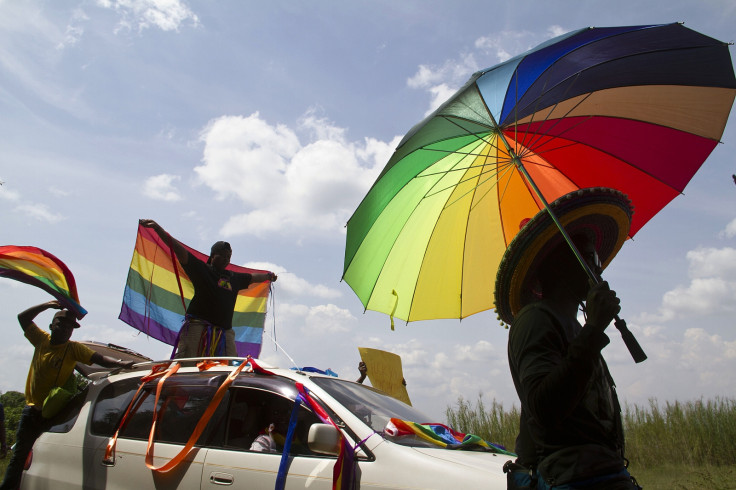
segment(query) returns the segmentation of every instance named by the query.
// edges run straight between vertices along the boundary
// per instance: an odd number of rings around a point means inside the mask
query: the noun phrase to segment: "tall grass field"
[[[736,489],[736,399],[716,398],[712,400],[661,403],[650,399],[648,406],[625,405],[622,413],[626,440],[626,455],[630,462],[629,470],[644,488],[659,489]],[[461,432],[476,434],[491,442],[500,443],[512,451],[519,426],[520,410],[514,405],[508,410],[494,400],[488,407],[480,396],[474,404],[460,398],[455,407],[447,407],[446,412],[447,424]]]

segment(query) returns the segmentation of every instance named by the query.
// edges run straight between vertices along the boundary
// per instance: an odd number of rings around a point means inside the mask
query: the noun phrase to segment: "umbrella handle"
[[[633,358],[636,363],[640,363],[647,359],[647,356],[636,339],[633,334],[628,328],[625,321],[616,315],[614,324],[621,334],[623,340]]]

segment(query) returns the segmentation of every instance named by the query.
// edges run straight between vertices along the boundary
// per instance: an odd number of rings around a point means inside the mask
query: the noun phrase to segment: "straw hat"
[[[510,325],[516,314],[526,305],[538,299],[534,291],[536,276],[539,266],[547,256],[564,238],[547,211],[543,209],[530,220],[526,222],[507,248],[498,268],[495,289],[495,308],[500,320]],[[628,236],[633,208],[630,201],[626,195],[614,189],[600,187],[581,189],[565,195],[551,203],[550,207],[570,237],[580,233],[586,233],[592,240],[604,270],[618,252]]]

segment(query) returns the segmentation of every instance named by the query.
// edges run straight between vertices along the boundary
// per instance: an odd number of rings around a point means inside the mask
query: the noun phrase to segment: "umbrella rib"
[[[568,146],[572,146],[580,144],[579,142],[572,140],[566,140],[571,142],[568,144],[545,150],[541,149],[553,142],[558,138],[563,137],[568,132],[589,121],[594,116],[588,116],[581,120],[547,141],[542,143],[535,147],[533,145],[525,146],[527,149],[525,153],[532,152],[541,155],[547,152],[553,151]],[[539,135],[535,141],[539,141],[543,135]],[[556,125],[560,123],[552,123]]]
[[[515,146],[518,145],[518,127],[517,123],[518,119],[518,105],[519,101],[518,96],[518,65],[515,71],[517,72],[516,81],[515,102],[514,107],[514,136]],[[539,96],[536,100],[535,104],[536,104],[535,108],[531,115],[533,123],[534,116],[537,112],[538,107],[541,102],[541,94],[545,93],[549,80],[549,76],[547,76]],[[524,131],[524,141],[526,141],[527,131]],[[519,148],[516,148],[517,153]]]
[[[529,145],[524,146],[531,151],[541,153],[541,152],[536,151],[555,139],[553,137],[547,142],[541,144],[535,147],[536,142],[540,141],[543,135],[536,130],[535,131],[534,135]],[[568,115],[591,95],[589,92],[581,101],[568,111],[561,117],[557,118],[550,128],[550,130],[567,118]],[[565,132],[569,131],[586,122],[592,118],[592,116],[588,116],[584,119],[583,119],[573,126],[569,127],[558,135],[555,137],[559,137],[565,134]],[[545,118],[543,122],[550,120]],[[528,124],[531,125],[532,121]]]
[[[448,186],[431,193],[426,194],[423,198],[428,198],[452,188],[460,184],[471,181],[475,179],[479,179],[482,176],[487,174],[487,178],[481,182],[480,182],[464,193],[456,198],[455,200],[448,203],[445,207],[452,205],[460,200],[469,194],[492,178],[502,173],[499,171],[499,167],[503,169],[505,173],[509,168],[513,171],[513,165],[510,160],[508,163],[500,166],[496,165],[496,169],[492,168],[486,171],[482,171],[477,175]],[[493,184],[492,188],[496,186]],[[485,163],[483,166],[487,166]]]
[[[527,146],[526,141],[530,133],[525,129],[523,142],[522,143],[526,148],[533,149],[535,141],[539,141],[541,136],[536,129],[531,136],[531,141]],[[558,124],[589,97],[592,93],[589,93],[573,107],[567,111],[563,117],[557,118],[557,122],[553,124],[550,129],[554,128],[556,124]],[[541,102],[544,89],[536,101],[537,105],[531,115],[531,119],[526,128],[530,127],[535,122],[534,117],[538,112],[538,106]],[[547,122],[556,108],[559,106],[560,101],[556,102],[550,111],[546,114],[542,120],[542,123]],[[566,99],[566,94],[572,87],[579,78],[579,73],[566,89],[563,99]],[[515,130],[518,129],[518,124],[515,124]],[[538,127],[541,128],[541,123]],[[545,89],[547,82],[545,82]],[[516,118],[515,121],[519,121]]]
[[[518,126],[516,123],[518,120],[519,89],[518,88],[519,79],[518,70],[518,64],[515,70],[515,88],[514,95],[515,93],[514,114],[514,137],[515,147],[518,143]],[[541,91],[542,95],[545,92],[549,78],[549,76],[545,81]],[[534,115],[537,111],[536,106],[531,115],[533,122]],[[536,101],[537,107],[541,100],[541,94]],[[525,138],[528,133],[525,132]],[[514,151],[518,151],[517,147]]]
[[[432,177],[440,175],[446,175],[452,172],[466,171],[473,168],[473,165],[468,167],[456,167],[447,170],[424,174],[416,176],[416,178],[425,177]],[[512,159],[504,159],[497,167],[505,167],[513,164]],[[456,184],[449,187],[453,187],[457,185],[466,182],[467,180],[471,180],[475,177],[468,178],[470,179],[460,181]],[[480,174],[486,173],[489,171],[485,171]]]
[[[513,162],[511,164],[505,165],[502,172],[496,172],[503,177],[509,172],[513,173],[517,169]],[[502,201],[510,184],[511,179],[508,178],[504,187],[499,197],[499,202]],[[493,187],[494,187],[498,184],[494,184]]]

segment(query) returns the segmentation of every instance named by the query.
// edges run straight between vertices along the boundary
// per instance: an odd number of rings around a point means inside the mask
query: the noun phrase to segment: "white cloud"
[[[406,81],[410,88],[427,90],[431,96],[430,106],[425,115],[431,113],[460,88],[470,76],[480,68],[472,54],[465,54],[458,59],[448,60],[440,66],[420,65],[414,75]]]
[[[181,194],[173,184],[180,180],[180,176],[165,174],[160,174],[160,175],[149,177],[144,183],[142,191],[143,195],[151,199],[171,202],[175,202],[181,200]]]
[[[657,314],[642,314],[637,319],[643,323],[660,323],[701,315],[732,315],[736,310],[736,249],[728,247],[722,249],[710,248],[700,248],[688,252],[690,284],[679,286],[667,292],[663,296],[661,305]]]
[[[414,75],[407,80],[407,85],[411,88],[425,90],[430,94],[430,104],[425,116],[430,114],[457,91],[471,75],[480,69],[484,69],[505,61],[532,48],[544,40],[560,35],[567,31],[557,25],[549,26],[543,37],[537,32],[520,30],[506,31],[490,36],[484,36],[476,39],[474,46],[486,60],[490,54],[491,59],[483,62],[481,67],[473,53],[466,53],[458,59],[447,60],[441,65],[436,66],[420,65]]]
[[[457,361],[484,361],[488,359],[493,355],[497,353],[496,350],[490,342],[482,340],[474,344],[468,345],[456,345],[454,349],[452,350],[453,356]],[[505,351],[501,351],[501,355],[505,354]]]
[[[731,313],[735,311],[734,302],[736,298],[736,282],[717,278],[692,279],[688,287],[679,287],[664,294],[662,305],[662,312],[664,320],[687,316],[693,316],[705,314]]]
[[[350,142],[345,139],[345,131],[310,113],[301,122],[299,128],[310,135],[311,141],[303,146],[295,131],[281,124],[272,126],[255,113],[247,117],[225,116],[212,121],[204,130],[201,137],[205,144],[203,164],[194,169],[200,181],[215,191],[218,199],[236,197],[244,203],[245,213],[230,217],[220,231],[225,237],[248,234],[262,236],[276,232],[287,234],[313,234],[342,232],[345,223],[393,151],[391,144],[367,138],[362,142]]]
[[[68,24],[61,40],[58,41],[56,45],[56,50],[62,50],[67,47],[76,45],[81,39],[84,33],[84,29],[81,24],[89,20],[89,17],[80,9],[75,9],[72,15],[71,22]]]
[[[71,190],[58,188],[59,187],[53,187],[53,186],[49,188],[49,193],[58,198],[64,198],[73,195],[73,193]]]
[[[567,30],[558,25],[549,26],[543,36],[538,31],[515,30],[503,31],[490,36],[485,36],[478,38],[475,42],[475,47],[484,53],[492,55],[497,59],[488,65],[491,66],[495,63],[501,63],[513,57],[523,53],[531,49],[546,40],[564,34]]]
[[[356,319],[349,310],[337,306],[333,304],[311,306],[306,316],[302,330],[303,334],[313,337],[319,337],[328,334],[333,334],[341,332],[348,332],[355,323]]]
[[[248,262],[245,267],[262,270],[267,270],[273,272],[279,277],[274,285],[278,294],[285,293],[287,298],[304,297],[311,297],[323,299],[331,299],[338,298],[342,296],[341,292],[321,284],[313,284],[301,277],[291,272],[286,271],[283,267],[267,262]]]
[[[156,27],[164,31],[177,31],[182,24],[188,21],[195,26],[199,25],[199,19],[186,4],[178,0],[98,0],[97,5],[103,8],[113,9],[121,15],[119,27],[125,29],[136,29],[141,31],[147,28]]]
[[[50,14],[46,8],[34,2],[0,2],[2,13],[0,17],[0,67],[9,78],[8,79],[34,94],[44,102],[72,114],[76,117],[91,118],[92,112],[85,102],[74,92],[67,89],[59,75],[59,69],[68,65],[64,60],[65,52],[62,48],[75,44],[80,38],[83,32],[79,24],[85,18],[77,9],[73,13],[71,23],[67,25]]]
[[[50,223],[57,223],[66,219],[62,214],[52,212],[46,204],[29,202],[31,203],[19,204],[13,210],[35,220]],[[17,203],[21,202],[21,194],[14,190],[8,189],[6,183],[0,187],[0,200],[4,200],[13,203]]]
[[[63,215],[51,212],[47,205],[38,203],[31,203],[18,206],[14,209],[19,212],[24,214],[33,219],[49,223],[57,223],[66,219]]]
[[[5,185],[0,187],[0,199],[5,199],[3,200],[14,202],[20,200],[20,194],[16,191],[11,190],[7,189]]]
[[[650,358],[642,365],[635,364],[629,359],[623,359],[612,368],[616,371],[614,376],[622,393],[626,393],[630,401],[639,404],[653,398],[664,396],[668,400],[685,400],[703,397],[728,396],[733,390],[733,377],[730,373],[736,372],[736,341],[729,341],[718,335],[710,333],[703,328],[688,328],[679,335],[665,329],[662,334],[655,337],[640,339]],[[611,365],[608,352],[603,352]],[[615,342],[617,348],[621,349],[620,342]]]
[[[523,30],[519,31],[505,31],[489,36],[485,36],[478,38],[475,42],[475,47],[485,54],[495,56],[495,58],[489,65],[506,61],[514,56],[526,51],[537,44],[538,34]]]
[[[705,278],[715,276],[736,278],[736,249],[728,247],[719,249],[713,248],[701,248],[687,252],[687,257],[690,263],[689,268],[689,275],[694,278]]]
[[[568,32],[569,30],[562,27],[558,25],[553,25],[549,27],[548,27],[547,31],[549,34],[551,38],[553,38],[559,36]]]
[[[721,233],[720,235],[721,237],[732,238],[736,236],[736,217],[735,219],[731,221]]]

